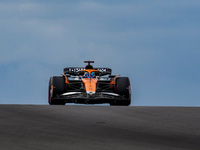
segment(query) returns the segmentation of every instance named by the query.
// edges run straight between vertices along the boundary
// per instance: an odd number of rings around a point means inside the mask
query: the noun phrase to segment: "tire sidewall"
[[[130,81],[128,77],[119,77],[116,79],[115,92],[120,95],[126,97],[124,98],[130,99],[131,95],[131,91],[129,90],[131,90]]]
[[[61,76],[62,77],[58,76],[53,76],[55,77],[51,77],[49,81],[49,104],[52,105],[59,105],[63,104],[61,105],[65,104],[65,103],[61,101],[57,101],[55,100],[56,96],[58,96],[65,92],[65,81],[63,77]],[[53,86],[52,90],[51,87],[51,86]]]

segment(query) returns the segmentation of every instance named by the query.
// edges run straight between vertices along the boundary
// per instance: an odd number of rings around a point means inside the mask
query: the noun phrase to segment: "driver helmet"
[[[85,72],[84,76],[87,78],[89,78],[89,73],[87,72]]]
[[[91,72],[90,76],[92,77],[90,78],[94,78],[95,74],[94,72]]]

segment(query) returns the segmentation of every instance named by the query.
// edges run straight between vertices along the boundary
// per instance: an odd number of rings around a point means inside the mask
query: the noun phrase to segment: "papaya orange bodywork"
[[[89,93],[95,93],[96,91],[96,87],[97,79],[95,78],[85,78],[82,80],[85,86],[86,92]]]
[[[88,69],[84,70],[79,71],[81,72],[88,72],[90,74],[92,72],[100,72],[98,70]]]
[[[68,84],[69,83],[68,79],[66,75],[62,74],[65,78],[65,83]]]
[[[86,92],[89,93],[95,93],[96,92],[96,88],[97,80],[96,78],[91,78],[90,76],[91,72],[100,72],[98,70],[88,69],[87,70],[83,70],[84,72],[88,72],[89,74],[89,78],[85,78],[82,80],[85,86]]]

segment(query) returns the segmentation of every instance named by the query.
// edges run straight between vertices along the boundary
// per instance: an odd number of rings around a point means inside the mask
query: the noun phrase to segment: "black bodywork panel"
[[[64,74],[68,74],[76,76],[79,75],[79,71],[84,70],[86,69],[83,67],[67,67],[69,68],[64,68]],[[99,71],[101,76],[107,75],[111,75],[112,73],[112,69],[108,68],[93,68],[94,70],[98,70]]]

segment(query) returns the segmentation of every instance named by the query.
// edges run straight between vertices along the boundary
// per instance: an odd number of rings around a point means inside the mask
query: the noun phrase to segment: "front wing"
[[[117,101],[129,101],[129,99],[125,98],[124,97],[119,95],[115,93],[111,93],[103,92],[96,93],[91,95],[86,93],[87,92],[67,92],[69,93],[64,93],[61,95],[57,95],[57,96],[53,98],[53,100],[67,103],[73,103],[90,104],[94,104],[109,103],[113,103]]]

